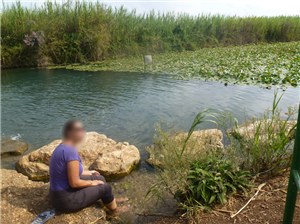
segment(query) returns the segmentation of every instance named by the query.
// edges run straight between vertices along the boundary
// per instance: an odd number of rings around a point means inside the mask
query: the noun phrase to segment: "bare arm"
[[[97,180],[92,181],[90,180],[81,180],[79,177],[79,161],[77,160],[72,160],[74,161],[69,161],[67,164],[68,179],[69,183],[72,188],[83,188],[91,186],[95,186],[97,185],[104,184],[104,182]]]

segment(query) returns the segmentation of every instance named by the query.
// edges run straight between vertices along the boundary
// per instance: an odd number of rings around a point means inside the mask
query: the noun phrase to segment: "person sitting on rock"
[[[49,194],[52,205],[58,210],[65,212],[71,212],[79,210],[88,206],[100,199],[101,199],[105,206],[111,211],[112,215],[118,215],[129,210],[129,206],[117,207],[117,203],[121,203],[129,200],[125,198],[115,199],[110,185],[106,183],[105,178],[98,172],[93,170],[91,171],[83,171],[82,161],[75,147],[78,144],[84,140],[85,136],[85,129],[82,123],[77,120],[70,120],[64,125],[63,132],[63,141],[54,151],[51,157],[49,166],[50,172],[50,190]]]

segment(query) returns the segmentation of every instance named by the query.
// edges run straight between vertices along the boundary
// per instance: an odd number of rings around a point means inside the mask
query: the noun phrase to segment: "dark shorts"
[[[102,203],[107,204],[111,203],[114,199],[111,186],[107,184],[104,177],[100,175],[92,175],[90,176],[81,176],[80,178],[84,180],[100,180],[106,183],[104,185],[100,185],[83,188],[69,188],[65,190],[58,191],[54,191],[50,190],[49,194],[52,205],[58,210],[66,212],[71,212],[79,210],[88,206],[100,199],[104,202]]]

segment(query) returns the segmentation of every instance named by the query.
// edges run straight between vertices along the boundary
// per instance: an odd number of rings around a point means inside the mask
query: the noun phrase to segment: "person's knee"
[[[112,192],[112,188],[109,184],[105,184],[105,188],[107,193],[111,193]]]
[[[111,192],[112,192],[112,188],[109,184],[105,183],[101,185],[97,185],[97,187],[104,193],[102,194],[107,194]]]
[[[104,195],[111,197],[113,197],[112,187],[108,184],[105,184],[106,194]]]
[[[103,203],[105,204],[109,204],[110,203],[114,200],[114,196],[112,192],[112,187],[110,185],[106,184],[103,185],[103,186],[105,189],[105,194],[102,198]]]

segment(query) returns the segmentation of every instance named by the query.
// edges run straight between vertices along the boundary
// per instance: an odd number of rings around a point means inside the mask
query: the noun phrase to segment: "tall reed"
[[[99,2],[94,3],[82,1],[78,2],[69,1],[63,5],[48,1],[41,7],[34,7],[28,8],[24,7],[18,2],[9,6],[3,5],[1,15],[1,57],[2,67],[43,66],[52,63],[57,64],[92,61],[137,54],[154,53],[173,51],[194,50],[198,48],[219,46],[240,45],[251,43],[287,41],[295,41],[300,40],[300,16],[287,16],[265,17],[250,16],[246,17],[204,14],[192,16],[185,13],[177,14],[171,12],[163,13],[156,13],[152,11],[147,14],[137,14],[135,10],[130,12],[124,8],[111,8]],[[34,32],[42,32],[45,42],[32,46],[28,46],[24,43],[25,35],[33,35]],[[33,42],[37,41],[33,37]]]

